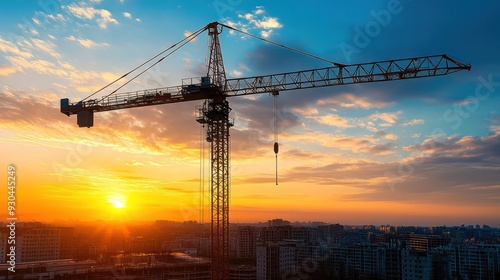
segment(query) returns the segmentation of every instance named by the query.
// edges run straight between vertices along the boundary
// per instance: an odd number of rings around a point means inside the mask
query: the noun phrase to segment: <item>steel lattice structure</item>
[[[229,171],[229,148],[230,138],[229,129],[233,124],[229,117],[231,109],[227,100],[223,99],[206,100],[203,107],[200,110],[197,119],[199,123],[207,125],[207,136],[206,140],[210,143],[211,167],[211,180],[210,184],[211,194],[211,250],[213,279],[229,279],[229,198],[230,185]]]

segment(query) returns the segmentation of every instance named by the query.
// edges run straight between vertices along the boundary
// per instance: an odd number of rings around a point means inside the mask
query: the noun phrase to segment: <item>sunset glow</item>
[[[125,206],[124,202],[112,199],[108,200],[108,202],[116,208],[121,209],[119,208],[124,208]]]
[[[276,218],[349,224],[447,225],[474,224],[500,226],[500,46],[499,3],[489,0],[481,3],[465,2],[451,5],[449,1],[401,1],[389,17],[381,18],[388,1],[338,1],[288,2],[222,1],[232,3],[221,7],[209,1],[153,1],[155,5],[147,6],[140,1],[119,0],[69,1],[53,7],[44,6],[42,1],[9,1],[0,1],[0,17],[4,20],[0,28],[0,139],[2,170],[0,180],[6,186],[6,166],[11,163],[17,167],[17,212],[20,221],[126,221],[185,220],[210,221],[210,156],[204,128],[195,119],[195,108],[203,103],[195,101],[95,113],[93,128],[78,128],[76,116],[67,117],[59,111],[61,97],[76,102],[92,94],[156,54],[215,20],[256,35],[343,64],[350,64],[446,53],[457,60],[471,63],[473,70],[440,77],[306,89],[280,92],[278,103],[279,143],[278,166],[279,186],[275,185],[273,97],[267,94],[228,98],[235,124],[231,129],[231,178],[230,221],[236,223],[265,221]],[[225,29],[219,34],[227,78],[248,77],[331,66],[327,63]],[[182,85],[182,79],[205,75],[206,33],[119,90],[123,92]],[[122,81],[89,98],[99,99],[121,86]],[[0,200],[4,217],[8,198],[2,193]]]

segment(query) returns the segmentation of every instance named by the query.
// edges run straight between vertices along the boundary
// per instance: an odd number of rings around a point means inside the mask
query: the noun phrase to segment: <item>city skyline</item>
[[[500,229],[486,226],[417,227],[413,226],[351,226],[318,222],[294,223],[281,219],[273,219],[263,223],[231,226],[229,255],[231,259],[230,279],[279,279],[294,275],[317,279],[363,279],[369,276],[375,279],[450,279],[454,278],[475,279],[496,279],[500,274]],[[147,275],[160,279],[161,274],[175,274],[178,270],[191,272],[185,279],[210,279],[210,243],[208,226],[204,230],[195,221],[181,222],[159,220],[146,227],[136,224],[124,227],[119,225],[111,227],[109,223],[65,226],[57,226],[40,223],[18,223],[16,241],[16,259],[19,263],[15,272],[20,277],[42,275],[49,271],[55,275],[71,275],[71,279],[112,279],[118,270],[122,276]],[[2,226],[0,232],[0,258],[3,268],[8,266],[5,262],[8,251],[7,240],[9,228]]]
[[[275,164],[273,149],[273,99],[267,95],[229,99],[236,125],[231,130],[231,223],[255,222],[279,217],[292,221],[321,221],[344,224],[447,225],[474,224],[500,227],[500,116],[498,110],[500,102],[500,55],[496,51],[500,46],[498,18],[500,3],[488,0],[480,5],[463,1],[443,1],[439,3],[417,3],[413,1],[373,1],[368,4],[315,1],[308,4],[281,1],[266,3],[252,1],[172,2],[152,1],[147,5],[131,0],[85,0],[76,2],[24,3],[5,1],[0,4],[0,14],[6,23],[0,27],[0,141],[4,166],[14,164],[17,170],[17,216],[20,221],[110,221],[199,220],[200,174],[205,171],[203,187],[208,187],[208,148],[194,115],[196,102],[96,113],[93,128],[78,128],[75,116],[68,118],[59,112],[59,99],[81,100],[149,58],[212,21],[217,21],[265,38],[340,63],[348,64],[446,53],[459,61],[471,63],[473,70],[443,77],[285,92],[279,96],[279,186],[274,185]],[[233,78],[325,67],[329,65],[224,29],[220,36],[222,52],[228,77]],[[207,34],[202,35],[122,90],[126,91],[180,85],[182,79],[203,76]],[[205,223],[208,219],[208,191],[205,191]],[[0,204],[7,205],[7,195],[0,195]],[[200,160],[200,147],[204,147],[205,160]],[[0,173],[0,180],[6,182],[7,171]]]
[[[317,220],[313,221],[304,221],[294,220],[290,221],[282,218],[273,218],[269,220],[261,220],[253,222],[230,222],[232,228],[244,227],[249,226],[256,227],[277,226],[312,227],[331,225],[340,225],[343,227],[352,229],[375,228],[411,228],[420,229],[447,228],[480,229],[487,229],[500,230],[500,227],[484,224],[453,224],[431,225],[425,225],[409,224],[405,225],[399,224],[344,224],[336,222],[329,222]],[[161,220],[139,221],[141,222],[120,220],[110,221],[106,220],[86,221],[78,221],[58,220],[53,222],[33,221],[22,221],[17,224],[22,228],[26,226],[64,227],[90,227],[97,222],[106,222],[96,227],[97,231],[100,231],[104,228],[119,228],[124,232],[138,229],[142,226],[150,226],[155,224],[164,223],[170,225],[202,225],[207,228],[211,223],[206,221],[202,224],[196,220],[176,221],[178,220]],[[0,222],[0,224],[7,224]]]

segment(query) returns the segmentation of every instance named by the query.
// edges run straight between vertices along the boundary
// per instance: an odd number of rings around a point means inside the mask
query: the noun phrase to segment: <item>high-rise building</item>
[[[380,231],[386,234],[394,233],[396,232],[396,228],[394,226],[386,225],[381,225],[379,228]]]
[[[5,230],[1,230],[3,231],[0,231],[0,263],[5,264],[7,261],[7,255],[9,252],[7,251],[10,246],[7,241],[8,241],[9,231]],[[0,226],[2,226],[2,228],[7,228],[3,225],[5,224],[0,223]]]
[[[260,245],[256,247],[257,278],[257,280],[276,280],[283,279],[283,275],[287,274],[292,275],[296,273],[296,246],[292,244],[274,243],[268,243],[264,245]]]
[[[341,243],[345,245],[369,245],[370,243],[368,231],[362,230],[357,230],[355,231],[345,231],[341,240]]]
[[[269,227],[280,226],[286,226],[290,225],[290,222],[286,220],[280,219],[275,219],[271,220],[268,220],[268,225]]]
[[[16,240],[16,248],[17,262],[21,263],[24,262],[29,262],[51,260],[56,260],[60,258],[60,231],[58,228],[46,227],[40,228],[22,228],[17,231]]]
[[[74,229],[75,228],[69,227],[59,227],[60,241],[60,253],[59,258],[62,259],[70,259],[74,257],[75,246]]]
[[[329,276],[331,275],[329,263],[330,259],[328,248],[326,245],[315,245],[304,243],[300,244],[297,244],[297,261],[296,265],[297,269],[297,273],[295,278],[291,277],[287,279],[306,279],[306,275],[310,275],[314,274],[316,278],[317,277],[330,278]]]
[[[429,251],[429,250],[434,248],[446,246],[449,244],[450,240],[449,238],[441,237],[443,236],[432,235],[410,234],[409,237],[409,244],[411,249],[417,251]]]
[[[410,280],[431,279],[432,265],[432,256],[426,252],[413,250],[406,248],[401,250],[401,261],[402,265],[401,270],[401,279],[406,280]]]
[[[401,252],[400,248],[394,247],[390,247],[385,250],[386,274],[386,278],[384,279],[391,280],[397,280],[401,279]]]
[[[321,238],[329,243],[332,243],[339,244],[344,234],[344,226],[343,226],[339,224],[333,224],[331,225],[326,225],[318,226],[318,229],[320,238]]]
[[[329,251],[330,260],[332,274],[336,277],[340,278],[345,277],[349,278],[360,277],[377,277],[385,279],[386,271],[386,248],[381,246],[367,245],[345,245],[343,246],[335,246],[330,248]]]
[[[432,249],[431,253],[432,257],[432,271],[431,275],[432,279],[453,279],[450,274],[450,258],[449,254],[446,250],[445,248],[434,248],[436,249]]]
[[[275,243],[281,241],[285,239],[291,239],[292,237],[292,226],[288,225],[283,225],[285,226],[276,226],[266,227],[262,228],[261,232],[260,233],[260,240],[262,243],[271,242]]]
[[[500,244],[492,245],[478,245],[459,245],[449,248],[450,264],[450,269],[452,276],[462,279],[496,279],[500,274]]]
[[[255,259],[256,255],[257,230],[255,227],[249,226],[239,226],[237,233],[237,257],[241,259]]]
[[[20,224],[16,226],[16,236],[15,243],[16,263],[42,261],[65,259],[73,258],[74,246],[74,242],[73,238],[74,234],[73,228],[67,227],[53,227],[37,223]],[[3,264],[6,259],[7,249],[11,246],[7,242],[9,233],[8,228],[3,228],[0,232],[0,253],[2,253],[0,259]]]
[[[135,253],[152,253],[160,251],[162,247],[163,243],[163,241],[159,240],[144,238],[143,236],[138,236],[130,239],[126,241],[125,246],[127,247],[125,247],[128,252]]]
[[[299,240],[303,242],[309,242],[311,238],[312,240],[313,234],[313,228],[305,227],[292,227],[292,234],[291,238],[295,240]]]
[[[261,245],[256,247],[256,258],[257,276],[257,280],[275,279],[279,279],[279,247],[275,246],[265,245]]]
[[[386,252],[386,278],[384,279],[391,280],[397,280],[401,279],[401,249],[406,247],[406,243],[402,240],[400,236],[391,233],[387,235]]]

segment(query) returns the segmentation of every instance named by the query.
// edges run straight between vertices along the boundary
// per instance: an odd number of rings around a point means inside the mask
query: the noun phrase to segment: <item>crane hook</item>
[[[277,91],[273,91],[272,94],[274,98],[274,106],[273,110],[274,116],[274,138],[275,142],[274,143],[274,149],[276,165],[276,185],[278,185],[278,154],[279,150],[278,135],[278,116],[277,118],[278,110],[278,100],[279,92]]]

